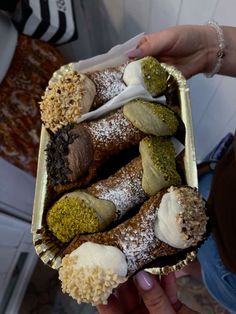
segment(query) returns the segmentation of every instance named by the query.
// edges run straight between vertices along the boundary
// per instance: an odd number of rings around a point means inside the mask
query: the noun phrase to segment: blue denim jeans
[[[207,240],[201,247],[198,252],[198,259],[201,265],[203,281],[204,281],[206,287],[213,298],[227,310],[231,313],[236,314],[236,275],[231,272],[225,268],[218,253],[218,251],[215,240],[212,234]]]

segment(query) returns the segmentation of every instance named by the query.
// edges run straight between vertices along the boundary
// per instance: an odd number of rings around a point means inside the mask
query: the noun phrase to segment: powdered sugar
[[[124,116],[122,108],[116,112],[111,114],[104,119],[94,120],[92,124],[88,127],[92,135],[93,141],[96,149],[105,150],[109,147],[114,146],[114,143],[120,142],[120,144],[115,146],[126,145],[130,143],[130,139],[132,138],[138,137],[138,141],[142,138],[140,136],[141,132],[131,124],[129,120]]]
[[[105,103],[109,100],[121,93],[126,87],[125,83],[124,83],[122,78],[125,65],[123,65],[123,66],[115,68],[111,68],[105,69],[101,71],[97,71],[89,73],[87,73],[87,76],[92,80],[96,87],[96,94],[93,105],[93,108],[100,106]]]
[[[122,217],[127,211],[131,209],[135,206],[140,204],[148,197],[142,188],[142,169],[132,169],[135,171],[126,171],[124,166],[124,169],[120,170],[118,175],[111,177],[111,184],[103,184],[103,181],[96,184],[96,189],[97,193],[96,194],[100,196],[98,198],[112,201],[116,207],[117,218]]]
[[[144,265],[156,258],[152,253],[157,245],[157,241],[160,241],[155,237],[154,230],[154,226],[153,224],[155,216],[155,212],[151,211],[144,216],[140,217],[138,229],[136,225],[131,225],[127,228],[122,230],[120,239],[122,239],[120,243],[120,247],[127,259],[128,267],[129,271],[132,273],[139,269],[140,265]]]

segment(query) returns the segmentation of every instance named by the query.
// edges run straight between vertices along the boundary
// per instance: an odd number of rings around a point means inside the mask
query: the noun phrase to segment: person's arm
[[[216,30],[211,25],[178,25],[180,26],[171,27],[158,32],[145,35],[139,44],[137,48],[129,53],[129,57],[142,57],[150,55],[155,56],[160,62],[164,62],[175,65],[187,78],[199,73],[208,73],[212,71],[217,61],[217,54],[219,50],[219,41]],[[223,36],[224,34],[225,47],[224,51],[225,55],[222,61],[222,65],[220,69],[219,74],[232,76],[236,76],[236,27],[222,26]]]

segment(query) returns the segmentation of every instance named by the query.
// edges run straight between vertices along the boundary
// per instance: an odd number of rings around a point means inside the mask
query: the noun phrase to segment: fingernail
[[[136,49],[130,50],[127,54],[128,57],[130,58],[141,57],[141,49],[137,48]]]
[[[144,290],[148,290],[152,289],[152,288],[154,284],[153,277],[152,279],[151,275],[144,271],[140,271],[135,277],[135,281],[139,286],[140,288]]]

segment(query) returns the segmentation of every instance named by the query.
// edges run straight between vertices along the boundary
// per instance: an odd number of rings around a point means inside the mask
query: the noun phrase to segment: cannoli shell
[[[165,189],[153,196],[146,202],[144,204],[136,215],[118,226],[106,232],[102,232],[91,235],[78,235],[69,245],[64,251],[63,254],[69,254],[82,244],[88,241],[100,244],[116,246],[126,255],[128,265],[129,275],[144,267],[147,264],[161,256],[169,256],[173,254],[178,253],[180,249],[175,248],[157,239],[154,233],[154,222],[157,208],[159,207],[162,197],[166,191]]]

